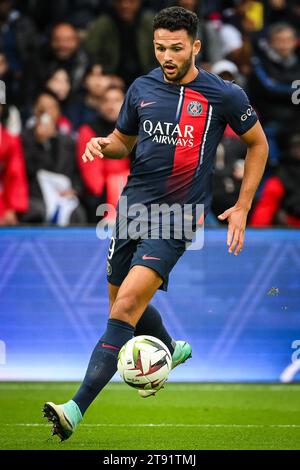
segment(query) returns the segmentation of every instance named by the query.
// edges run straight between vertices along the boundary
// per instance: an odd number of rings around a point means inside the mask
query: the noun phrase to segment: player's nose
[[[164,63],[171,62],[172,60],[172,52],[167,50],[166,50],[164,54]]]

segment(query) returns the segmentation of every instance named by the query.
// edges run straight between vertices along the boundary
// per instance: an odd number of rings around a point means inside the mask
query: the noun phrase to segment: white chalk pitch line
[[[145,428],[165,427],[196,428],[261,428],[287,428],[296,429],[300,428],[300,424],[199,424],[201,423],[195,424],[161,423],[143,423],[145,424],[137,423],[122,423],[118,424],[104,423],[97,424],[81,424],[80,427],[93,428],[105,427],[118,428]],[[8,423],[3,426],[12,427],[16,426],[19,427],[50,427],[52,424],[32,423]]]

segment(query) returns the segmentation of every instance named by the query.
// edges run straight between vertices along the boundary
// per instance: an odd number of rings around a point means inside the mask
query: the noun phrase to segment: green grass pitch
[[[140,398],[135,390],[122,383],[111,383],[99,396],[86,414],[84,421],[70,440],[61,443],[53,437],[49,440],[50,428],[41,415],[42,404],[46,401],[63,402],[71,397],[78,384],[71,383],[2,383],[0,385],[0,449],[65,449],[144,450],[245,449],[300,449],[300,384],[228,384],[168,383],[165,389],[155,397],[144,399]]]

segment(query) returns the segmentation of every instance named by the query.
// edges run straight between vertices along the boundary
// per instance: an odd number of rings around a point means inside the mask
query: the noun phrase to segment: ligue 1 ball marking
[[[142,335],[133,338],[126,343],[121,349],[118,356],[118,370],[123,380],[130,386],[140,389],[149,390],[158,388],[165,382],[171,369],[172,361],[171,353],[163,342],[152,336]]]

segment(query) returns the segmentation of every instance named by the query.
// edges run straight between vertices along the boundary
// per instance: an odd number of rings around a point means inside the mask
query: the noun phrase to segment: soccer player
[[[128,156],[136,144],[136,154],[128,181],[122,193],[127,197],[128,208],[141,203],[148,207],[158,204],[203,204],[206,215],[211,203],[211,184],[216,148],[228,123],[248,146],[244,177],[237,203],[220,215],[219,219],[228,221],[227,243],[229,252],[236,255],[242,250],[247,217],[255,192],[263,174],[268,154],[268,145],[263,131],[244,91],[235,84],[224,80],[195,66],[195,59],[200,50],[201,44],[197,37],[198,20],[195,14],[180,7],[172,7],[160,11],[154,19],[154,45],[156,57],[160,66],[145,76],[137,78],[129,88],[114,131],[106,137],[91,138],[81,159],[89,165],[96,158],[122,158]],[[118,236],[118,221],[110,245],[107,265],[110,311],[107,327],[92,353],[85,377],[75,396],[65,404],[59,405],[49,402],[44,405],[45,416],[54,423],[52,432],[64,440],[71,436],[90,404],[110,380],[116,371],[118,353],[121,347],[136,334],[147,334],[157,337],[167,345],[172,355],[172,367],[179,365],[191,356],[191,346],[183,341],[173,341],[164,326],[160,314],[150,303],[157,289],[167,290],[169,273],[186,249],[186,239],[156,237],[124,238]],[[138,391],[143,396],[152,395],[155,391]],[[129,224],[130,218],[123,215],[123,222]]]

